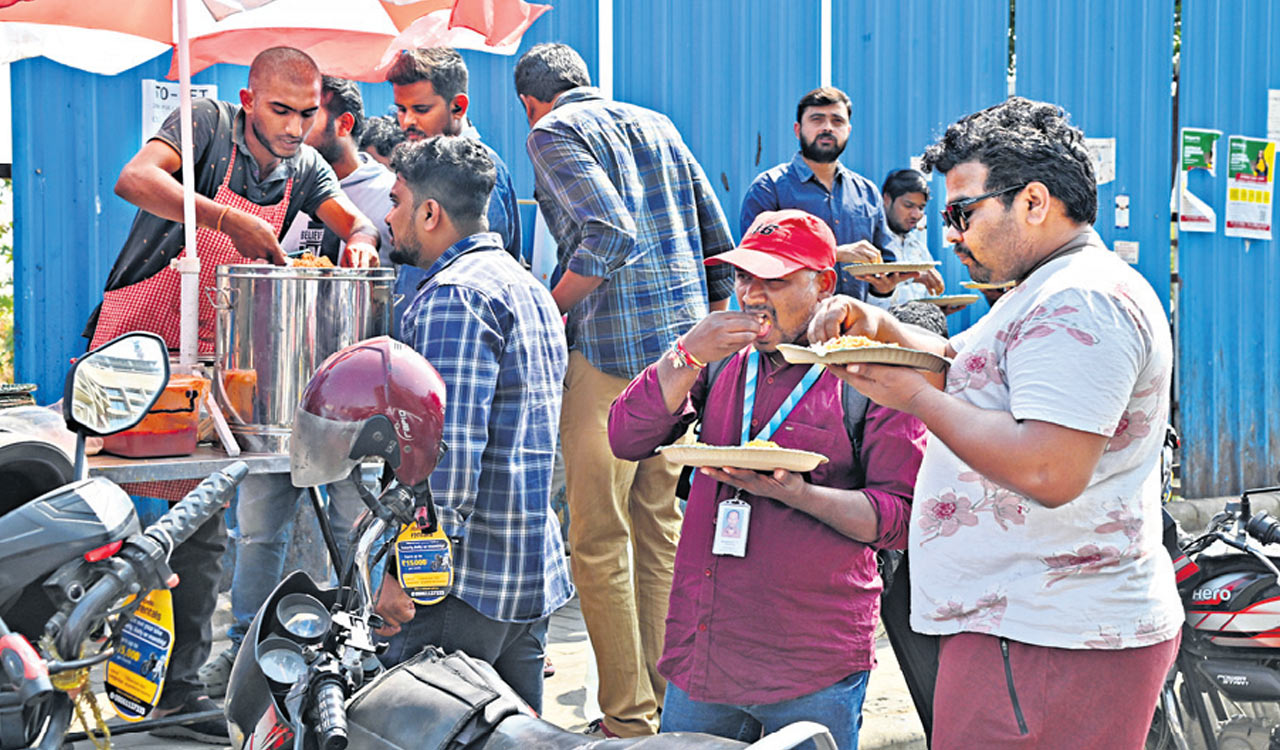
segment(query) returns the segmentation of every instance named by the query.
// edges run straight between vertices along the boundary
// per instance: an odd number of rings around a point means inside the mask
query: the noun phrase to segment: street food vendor
[[[205,99],[192,106],[198,256],[201,261],[199,287],[212,287],[216,266],[265,260],[279,265],[286,262],[278,240],[300,210],[320,219],[346,242],[343,266],[377,265],[378,231],[342,192],[333,170],[315,150],[303,143],[321,104],[321,74],[311,57],[295,49],[277,47],[261,52],[251,64],[248,89],[240,91],[241,106]],[[173,350],[179,346],[179,274],[168,264],[183,251],[183,200],[178,112],[174,113],[123,169],[115,193],[140,207],[125,245],[109,276],[103,302],[85,329],[94,347],[132,329],[157,332]],[[215,606],[227,533],[221,511],[174,551],[170,563],[182,582],[174,591],[174,648],[156,715],[216,710],[198,678],[198,669],[210,653],[210,623]],[[157,734],[228,745],[226,721],[220,718],[153,730]],[[177,501],[197,483],[193,480],[122,485],[132,495]],[[199,318],[199,353],[213,352],[214,322],[212,304],[201,294]]]
[[[278,46],[260,53],[251,64],[248,89],[240,91],[241,106],[205,99],[193,103],[192,118],[198,256],[201,260],[199,288],[213,287],[216,266],[265,260],[280,265],[286,261],[278,241],[299,210],[317,218],[347,243],[343,266],[377,265],[378,230],[342,192],[332,169],[316,151],[303,143],[321,104],[321,75],[313,60],[302,51]],[[114,191],[139,209],[123,248],[107,280],[103,303],[91,318],[85,332],[95,346],[130,330],[151,330],[163,336],[171,349],[178,349],[179,313],[179,273],[169,265],[184,246],[179,114],[176,110],[122,170]],[[210,301],[202,294],[199,303],[199,352],[205,355],[213,352],[214,316]]]

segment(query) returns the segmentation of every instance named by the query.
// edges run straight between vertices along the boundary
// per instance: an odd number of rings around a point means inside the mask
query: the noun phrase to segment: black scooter
[[[88,669],[113,658],[128,620],[150,592],[178,584],[167,563],[173,550],[225,505],[248,469],[242,461],[208,478],[154,524],[141,531],[132,501],[122,489],[103,477],[86,478],[85,438],[119,433],[140,423],[162,393],[170,375],[165,342],[153,334],[134,333],[119,337],[78,359],[67,377],[63,406],[66,425],[78,435],[74,459],[49,443],[8,438],[0,451],[0,598],[0,750],[32,747],[51,750],[61,747],[73,715],[73,697],[87,690]],[[151,676],[160,680],[160,670],[154,667]]]

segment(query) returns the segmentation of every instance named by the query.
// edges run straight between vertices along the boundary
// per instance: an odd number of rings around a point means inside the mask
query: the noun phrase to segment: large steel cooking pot
[[[210,292],[217,312],[214,384],[215,396],[242,448],[251,452],[287,453],[289,433],[297,404],[308,381],[326,357],[353,342],[390,333],[395,269],[298,268],[257,264],[224,265],[216,269],[216,286]]]

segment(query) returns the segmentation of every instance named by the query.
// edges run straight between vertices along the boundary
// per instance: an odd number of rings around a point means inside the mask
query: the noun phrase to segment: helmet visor
[[[319,486],[340,480],[348,476],[353,468],[359,463],[359,459],[350,458],[352,447],[363,426],[362,422],[341,421],[324,418],[299,408],[295,412],[290,442],[290,467],[292,484],[297,487]]]

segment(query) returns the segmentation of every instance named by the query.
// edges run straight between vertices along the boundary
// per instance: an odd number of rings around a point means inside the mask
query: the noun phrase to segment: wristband
[[[224,218],[226,214],[227,214],[231,207],[230,205],[226,205],[220,213],[215,226],[215,231],[221,233],[221,225]]]
[[[681,339],[677,339],[673,347],[672,357],[673,363],[677,368],[682,367],[688,367],[699,370],[705,369],[706,365],[695,357],[685,348]]]

